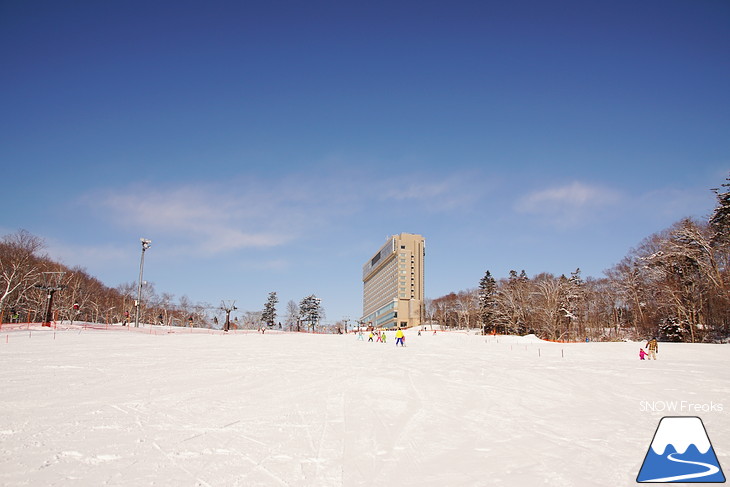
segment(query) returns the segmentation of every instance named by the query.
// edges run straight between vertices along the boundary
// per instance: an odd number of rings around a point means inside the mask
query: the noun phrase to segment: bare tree
[[[37,255],[44,247],[44,241],[24,230],[19,230],[18,232],[5,236],[0,243],[0,317],[2,317],[8,300],[14,295],[17,301],[25,291],[35,283],[39,275],[39,261],[41,257]]]
[[[478,291],[475,289],[469,289],[469,290],[458,292],[455,304],[455,309],[458,321],[457,321],[459,328],[471,329],[478,322],[480,313]]]
[[[299,308],[297,304],[294,300],[288,300],[286,310],[285,323],[289,326],[289,330],[294,330],[296,326],[296,331],[299,331]]]
[[[262,311],[244,311],[243,314],[243,327],[250,329],[254,329],[259,328],[262,321]]]
[[[518,275],[516,271],[511,270],[509,274],[509,279],[501,281],[496,293],[495,325],[495,331],[502,334],[525,333],[529,330],[528,321],[528,316],[532,307],[529,300],[531,283],[524,270]]]
[[[458,297],[456,293],[450,293],[450,294],[437,298],[432,301],[433,313],[433,319],[443,327],[451,328],[458,326],[459,320],[457,310],[457,304]]]
[[[562,311],[564,287],[559,280],[555,278],[552,274],[544,273],[536,275],[533,281],[535,290],[531,293],[534,299],[534,315],[536,324],[543,332],[548,337],[554,340],[561,339],[563,334],[562,319],[564,315]]]
[[[650,254],[646,252],[640,258],[646,272],[661,299],[659,303],[659,329],[673,330],[669,333],[675,339],[684,339],[683,334],[688,334],[687,340],[694,342],[703,340],[716,326],[714,308],[728,309],[728,294],[723,273],[717,262],[725,261],[724,257],[718,258],[718,253],[724,253],[710,244],[712,234],[708,224],[684,219],[666,231],[654,236],[653,240],[659,248]]]

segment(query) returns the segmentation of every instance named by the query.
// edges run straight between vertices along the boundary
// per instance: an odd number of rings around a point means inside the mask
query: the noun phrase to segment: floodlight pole
[[[141,255],[140,266],[139,280],[138,289],[138,296],[137,300],[135,304],[136,309],[135,318],[135,327],[139,327],[140,309],[141,303],[143,271],[145,251],[151,246],[151,240],[143,238],[141,238],[142,251]]]

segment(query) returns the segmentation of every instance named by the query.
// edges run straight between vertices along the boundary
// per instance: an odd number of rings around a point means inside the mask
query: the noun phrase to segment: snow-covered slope
[[[726,345],[662,344],[659,361],[638,361],[639,343],[555,344],[531,338],[485,337],[463,333],[408,333],[405,348],[395,347],[392,333],[385,344],[357,340],[356,336],[256,333],[168,333],[165,328],[113,329],[107,330],[0,330],[0,484],[7,486],[35,485],[280,486],[632,486],[661,417],[681,414],[646,410],[646,402],[688,401],[694,404],[724,404],[724,410],[685,414],[701,416],[722,466],[730,464],[730,348]]]

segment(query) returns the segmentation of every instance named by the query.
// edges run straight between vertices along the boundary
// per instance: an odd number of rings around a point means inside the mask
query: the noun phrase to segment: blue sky
[[[215,305],[234,298],[242,310],[261,310],[269,291],[278,291],[282,316],[287,302],[313,293],[322,298],[329,322],[361,314],[361,267],[391,234],[407,232],[424,234],[427,242],[426,294],[429,298],[476,286],[486,269],[499,279],[511,269],[562,274],[581,268],[584,276],[600,277],[646,237],[685,217],[706,218],[716,203],[710,188],[722,185],[730,170],[730,5],[723,0],[615,1],[300,2],[282,1],[41,2],[4,1],[0,3],[0,163],[3,169],[1,233],[23,228],[47,240],[49,254],[70,266],[81,266],[110,286],[137,280],[141,236],[154,240],[145,260],[145,277],[160,291]]]

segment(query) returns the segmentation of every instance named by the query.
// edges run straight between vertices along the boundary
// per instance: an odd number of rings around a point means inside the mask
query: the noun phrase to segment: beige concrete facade
[[[363,316],[360,321],[366,326],[373,326],[379,328],[405,328],[419,325],[423,322],[424,310],[424,274],[425,240],[421,235],[404,233],[389,238],[375,255],[363,265]]]

